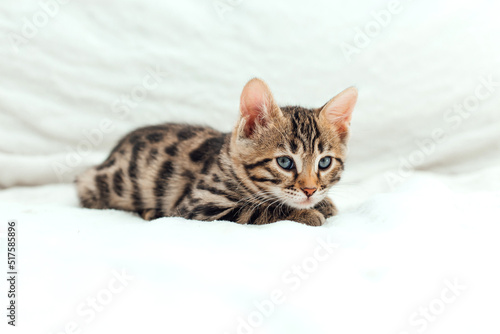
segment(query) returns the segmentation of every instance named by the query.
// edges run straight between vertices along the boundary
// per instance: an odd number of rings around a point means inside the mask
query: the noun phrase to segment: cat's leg
[[[334,216],[338,213],[338,211],[332,200],[328,197],[327,196],[324,200],[317,204],[314,208],[323,214],[324,217],[327,218]]]
[[[315,209],[304,209],[300,210],[295,210],[288,215],[285,219],[294,221],[305,224],[311,226],[322,226],[325,221],[325,216],[319,211]]]
[[[283,211],[270,208],[263,209],[257,209],[257,212],[251,211],[251,218],[245,222],[248,224],[260,225],[272,223],[279,221],[286,220],[296,221],[297,222],[312,226],[321,226],[325,221],[325,216],[319,211],[315,209],[289,209],[284,212]],[[250,217],[250,215],[246,216]]]
[[[157,214],[155,209],[145,209],[138,212],[139,214],[143,219],[149,221],[158,218]]]

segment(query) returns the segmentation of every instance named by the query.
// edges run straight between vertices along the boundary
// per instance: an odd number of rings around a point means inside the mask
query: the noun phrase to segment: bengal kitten
[[[267,85],[261,79],[251,79],[244,88],[240,100],[240,118],[232,133],[222,133],[212,128],[169,123],[137,129],[120,140],[104,163],[88,170],[78,177],[76,181],[80,200],[84,207],[101,209],[110,208],[137,212],[146,220],[162,217],[176,216],[200,220],[226,220],[244,224],[265,224],[283,220],[291,220],[314,226],[321,226],[327,218],[337,214],[337,209],[326,193],[332,186],[339,181],[344,168],[344,161],[351,117],[357,98],[357,90],[352,87],[343,91],[321,108],[313,109],[290,106],[278,108]]]

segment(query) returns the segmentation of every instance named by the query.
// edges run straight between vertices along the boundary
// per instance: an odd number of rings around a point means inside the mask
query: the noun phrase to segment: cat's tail
[[[109,189],[104,188],[99,186],[99,176],[95,167],[89,169],[78,176],[75,181],[80,202],[83,207],[97,209],[103,209],[108,207],[108,203],[106,203],[106,198],[110,199],[109,198]]]

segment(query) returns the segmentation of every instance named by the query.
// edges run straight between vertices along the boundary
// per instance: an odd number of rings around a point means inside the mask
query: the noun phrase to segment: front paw
[[[326,197],[324,200],[317,204],[314,208],[323,214],[324,217],[327,218],[331,217],[337,214],[338,212],[337,208],[329,197]]]
[[[298,210],[290,215],[288,219],[301,223],[311,226],[322,226],[325,221],[325,218],[323,214],[317,210],[311,209],[308,209],[304,210]]]
[[[156,214],[156,210],[154,209],[146,209],[138,212],[139,215],[145,220],[149,221],[154,219],[157,218]]]

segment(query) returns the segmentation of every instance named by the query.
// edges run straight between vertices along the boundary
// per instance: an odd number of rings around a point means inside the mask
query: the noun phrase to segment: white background
[[[498,270],[500,207],[500,86],[491,85],[488,97],[477,99],[477,91],[488,92],[482,81],[500,82],[500,56],[498,6],[495,1],[400,1],[395,14],[387,15],[391,1],[193,1],[73,1],[55,6],[47,1],[3,1],[0,8],[0,188],[0,232],[4,238],[8,219],[17,219],[20,231],[19,333],[60,333],[71,320],[80,324],[83,333],[140,332],[199,333],[237,333],[239,317],[245,319],[256,310],[254,303],[266,299],[276,287],[287,292],[286,297],[253,333],[461,333],[498,331],[500,276]],[[278,103],[319,107],[344,88],[355,84],[360,93],[352,124],[350,151],[344,179],[332,194],[342,213],[316,230],[290,221],[258,227],[219,222],[208,223],[166,218],[147,223],[128,213],[80,209],[71,180],[83,169],[102,160],[120,136],[137,127],[169,121],[200,123],[229,132],[238,116],[239,94],[244,84],[255,75],[268,82]],[[88,324],[76,311],[78,305],[106,288],[115,270],[128,272],[135,278]],[[295,292],[283,277],[292,266],[307,263],[318,246],[318,240],[334,239],[340,248],[317,267]],[[422,307],[429,307],[446,287],[445,280],[460,282],[466,289],[424,328],[408,320]],[[121,98],[140,91],[145,97],[128,104],[126,115],[115,112]],[[155,89],[144,89],[143,79],[156,68],[163,78]],[[467,101],[478,102],[462,115],[453,110]],[[438,143],[431,141],[433,132],[442,130],[447,137]],[[87,133],[101,133],[95,144],[88,145]],[[99,130],[104,119],[113,127],[105,133]],[[341,49],[348,45],[358,50],[349,56]],[[370,34],[360,46],[360,32]]]

